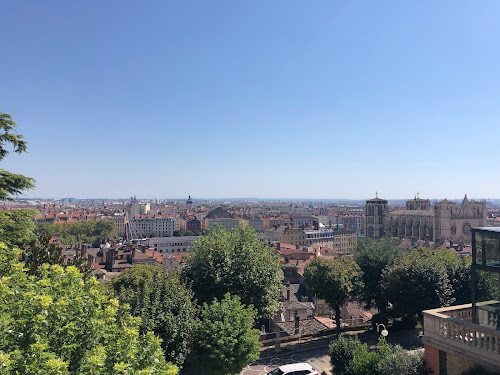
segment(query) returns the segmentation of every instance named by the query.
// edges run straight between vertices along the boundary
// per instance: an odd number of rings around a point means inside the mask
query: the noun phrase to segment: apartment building
[[[181,237],[160,237],[150,238],[141,242],[148,247],[161,254],[185,253],[190,251],[192,244],[198,240],[200,236],[185,236]]]

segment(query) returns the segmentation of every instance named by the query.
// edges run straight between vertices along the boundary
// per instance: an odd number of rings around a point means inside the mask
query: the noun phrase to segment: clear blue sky
[[[0,163],[1,168],[36,178],[38,187],[26,195],[34,197],[128,197],[135,194],[140,198],[196,197],[370,198],[378,190],[382,198],[412,197],[417,191],[426,198],[500,197],[497,151],[500,137],[500,1],[436,1],[258,0],[66,1],[24,1],[0,0],[0,79],[0,111],[11,114],[29,143],[29,154],[9,156]]]

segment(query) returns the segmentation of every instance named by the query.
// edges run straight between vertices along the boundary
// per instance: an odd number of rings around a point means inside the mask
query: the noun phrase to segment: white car
[[[267,375],[318,375],[318,373],[312,366],[307,363],[296,363],[294,364],[284,365],[277,368],[268,373]]]

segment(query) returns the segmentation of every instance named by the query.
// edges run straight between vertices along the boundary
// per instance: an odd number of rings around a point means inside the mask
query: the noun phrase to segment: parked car
[[[284,365],[277,368],[268,373],[267,375],[318,375],[318,373],[310,364],[306,363],[296,363],[294,364]]]

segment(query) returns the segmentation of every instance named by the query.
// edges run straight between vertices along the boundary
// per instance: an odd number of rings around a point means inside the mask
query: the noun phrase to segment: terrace
[[[472,303],[463,305],[447,307],[424,311],[424,335],[423,340],[426,352],[426,365],[430,373],[438,375],[458,375],[463,371],[475,364],[479,364],[492,372],[500,373],[500,302],[498,301],[500,293],[500,228],[473,228],[472,233],[472,252],[471,287]],[[477,280],[489,280],[496,290],[495,300],[481,300],[480,285]]]

